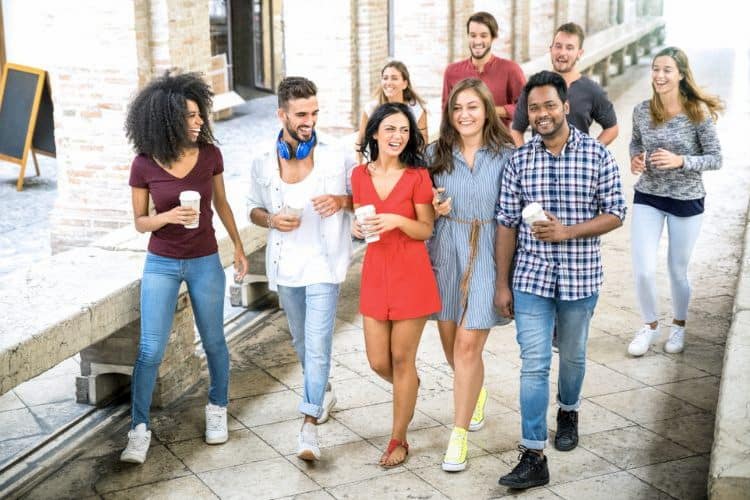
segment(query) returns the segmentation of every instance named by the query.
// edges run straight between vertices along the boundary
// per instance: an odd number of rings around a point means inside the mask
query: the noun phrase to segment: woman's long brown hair
[[[442,114],[439,137],[435,143],[435,153],[429,168],[432,176],[444,172],[451,173],[453,169],[453,150],[455,146],[461,144],[461,138],[452,122],[452,113],[458,94],[466,90],[473,90],[478,96],[484,105],[486,117],[483,129],[483,145],[495,154],[499,154],[504,147],[513,148],[513,141],[508,131],[495,112],[494,100],[487,86],[479,79],[469,78],[461,81],[452,89]]]
[[[656,54],[652,62],[658,57],[667,56],[674,61],[682,78],[679,83],[679,97],[685,113],[691,122],[699,123],[706,119],[706,111],[715,122],[718,118],[718,113],[724,110],[724,105],[719,97],[707,93],[696,84],[685,52],[676,47],[667,47]],[[650,103],[650,113],[654,124],[658,125],[666,122],[669,118],[660,97],[654,90]]]

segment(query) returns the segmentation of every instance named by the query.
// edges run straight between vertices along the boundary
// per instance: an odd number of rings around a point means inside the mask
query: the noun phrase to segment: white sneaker
[[[205,442],[208,444],[220,444],[224,443],[228,440],[227,419],[227,411],[226,407],[217,406],[210,403],[205,407]]]
[[[652,329],[647,323],[636,333],[634,338],[629,345],[628,350],[629,354],[636,357],[644,355],[648,351],[649,347],[655,343],[659,335],[658,325],[656,329]]]
[[[128,432],[128,444],[121,454],[120,461],[141,464],[145,462],[150,443],[151,435],[151,431],[147,430],[145,423],[141,423]]]
[[[317,429],[315,424],[309,422],[304,423],[298,437],[298,445],[297,458],[308,461],[319,460],[321,454],[318,441]]]
[[[317,420],[317,424],[323,424],[329,419],[331,410],[333,409],[337,401],[337,398],[332,388],[329,384],[324,395],[324,398],[322,406],[323,407],[323,411],[321,415]]]
[[[664,345],[664,351],[671,354],[674,354],[682,352],[684,348],[684,333],[685,335],[684,327],[672,324],[670,328],[670,334],[668,339]]]

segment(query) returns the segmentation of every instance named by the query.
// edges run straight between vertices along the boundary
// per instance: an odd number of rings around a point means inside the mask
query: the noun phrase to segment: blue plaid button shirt
[[[516,151],[505,168],[496,211],[497,223],[510,228],[518,228],[512,288],[522,292],[563,300],[579,300],[599,292],[603,279],[599,237],[579,238],[555,243],[543,242],[532,236],[530,225],[523,222],[521,214],[524,206],[536,201],[566,225],[572,225],[584,222],[604,213],[612,214],[624,221],[626,210],[618,167],[612,155],[602,144],[571,126],[568,139],[560,155],[556,157],[549,152],[538,135]]]

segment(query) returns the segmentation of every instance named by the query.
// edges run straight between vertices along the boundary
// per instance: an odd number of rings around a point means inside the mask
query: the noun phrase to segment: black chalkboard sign
[[[54,129],[51,95],[44,70],[8,63],[3,70],[2,82],[0,86],[0,159],[20,165],[21,169],[17,183],[17,190],[22,190],[28,154],[31,150],[38,176],[39,171],[33,151],[55,156]]]

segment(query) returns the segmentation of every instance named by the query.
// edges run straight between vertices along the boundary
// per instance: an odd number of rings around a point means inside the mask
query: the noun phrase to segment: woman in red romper
[[[362,152],[371,162],[355,168],[352,174],[353,203],[355,208],[365,205],[374,205],[376,214],[364,220],[368,234],[377,233],[381,240],[368,244],[361,275],[360,310],[364,318],[365,343],[369,364],[378,375],[393,384],[394,406],[391,440],[380,460],[381,466],[390,467],[403,463],[408,453],[406,431],[414,412],[419,382],[415,362],[419,341],[428,316],[440,310],[439,293],[424,241],[432,235],[434,218],[432,184],[421,154],[423,140],[413,117],[406,106],[400,103],[385,103],[373,112],[366,126]],[[362,227],[355,221],[353,231],[355,236],[363,237]]]

